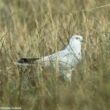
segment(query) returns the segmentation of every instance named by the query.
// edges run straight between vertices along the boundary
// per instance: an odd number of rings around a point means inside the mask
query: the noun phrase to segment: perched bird
[[[22,65],[37,64],[45,66],[43,67],[48,67],[52,68],[51,67],[55,69],[58,69],[59,74],[62,76],[63,76],[64,79],[67,80],[71,81],[72,72],[75,68],[77,64],[81,61],[82,57],[81,52],[81,48],[83,40],[83,37],[79,35],[74,35],[70,38],[69,43],[64,50],[59,51],[51,55],[45,56],[41,58],[23,58],[19,59],[16,63],[18,65]]]

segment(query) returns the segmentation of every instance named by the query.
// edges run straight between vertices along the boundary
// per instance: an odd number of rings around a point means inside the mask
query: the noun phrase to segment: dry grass
[[[109,110],[110,106],[110,49],[110,24],[109,22],[110,18],[109,11],[110,13],[109,0],[102,1],[102,0],[96,2],[95,0],[60,0],[11,0],[0,0],[0,106],[19,106],[26,110],[75,110]],[[73,34],[79,34],[83,35],[85,40],[85,44],[83,48],[85,56],[83,60],[73,73],[72,83],[68,84],[64,82],[58,81],[54,76],[50,76],[49,80],[44,80],[45,75],[49,73],[41,69],[34,66],[20,68],[12,63],[21,57],[38,57],[50,54],[61,49],[66,45],[68,40]],[[100,8],[94,8],[98,6]],[[54,71],[50,73],[55,73]]]

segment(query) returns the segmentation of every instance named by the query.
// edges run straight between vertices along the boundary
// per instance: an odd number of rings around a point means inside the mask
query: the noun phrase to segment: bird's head
[[[83,42],[83,37],[80,35],[75,35],[71,37],[69,43],[71,45],[78,43],[82,44]]]
[[[81,46],[83,42],[83,37],[80,35],[73,35],[70,39],[68,46],[67,45],[67,50],[72,51],[74,50],[76,53],[76,51],[80,51],[81,50]]]

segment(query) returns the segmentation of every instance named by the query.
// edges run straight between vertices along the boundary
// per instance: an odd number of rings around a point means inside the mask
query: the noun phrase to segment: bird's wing
[[[23,58],[19,59],[16,63],[18,65],[24,65],[35,64],[39,64],[43,66],[50,66],[54,64],[55,65],[56,63],[58,67],[58,65],[61,67],[70,68],[68,67],[73,67],[75,64],[76,66],[75,59],[74,55],[66,50],[62,50],[62,51],[57,52],[51,55],[45,56],[41,58]]]
[[[55,64],[57,64],[57,66],[64,67],[66,68],[71,67],[75,64],[75,60],[74,59],[76,58],[74,58],[72,53],[70,53],[66,50],[61,50],[63,51],[60,51],[51,55],[47,56],[44,57],[36,61],[39,63],[43,65],[48,66]]]
[[[66,54],[64,50],[62,51],[60,51],[48,56],[46,56],[36,61],[37,62],[41,64],[43,64],[47,66],[51,65],[53,63],[58,61],[58,62],[63,60],[63,59]]]
[[[46,65],[50,65],[51,62],[55,62],[55,61],[63,58],[65,54],[65,52],[64,51],[61,51],[57,52],[51,55],[45,56],[41,58],[21,58],[15,63],[19,65],[23,65],[26,64],[24,65],[28,64],[26,65],[31,64],[39,64]]]

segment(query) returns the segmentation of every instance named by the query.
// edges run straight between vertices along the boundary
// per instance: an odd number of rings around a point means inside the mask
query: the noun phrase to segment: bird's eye
[[[79,39],[77,36],[76,39]]]

